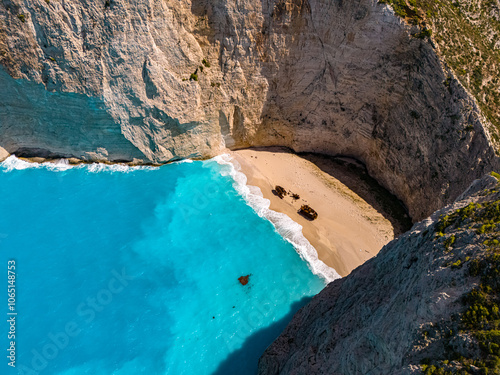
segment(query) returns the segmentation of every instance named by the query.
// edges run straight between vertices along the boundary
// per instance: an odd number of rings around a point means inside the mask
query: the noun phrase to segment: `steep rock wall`
[[[429,41],[410,36],[418,31],[409,29],[387,6],[370,0],[346,1],[307,0],[231,1],[186,0],[90,1],[3,0],[0,4],[0,59],[5,71],[0,74],[0,146],[11,152],[71,156],[92,160],[98,159],[164,162],[184,157],[204,158],[214,155],[226,146],[232,148],[273,145],[287,146],[298,152],[305,151],[354,156],[364,162],[371,174],[406,203],[414,219],[420,219],[452,200],[473,180],[499,164],[482,123],[483,119],[473,100],[442,64]]]
[[[316,375],[331,374],[423,374],[421,363],[440,365],[445,371],[433,373],[498,373],[498,369],[484,372],[477,367],[489,354],[487,348],[492,339],[485,339],[486,353],[481,349],[477,337],[464,317],[467,307],[466,296],[484,282],[477,271],[473,274],[474,267],[496,268],[490,257],[498,257],[498,245],[488,246],[488,239],[495,238],[499,232],[479,230],[484,222],[474,222],[473,210],[482,210],[479,205],[473,205],[468,217],[463,211],[464,218],[446,229],[437,229],[441,215],[449,215],[473,202],[498,211],[500,185],[494,177],[487,176],[477,182],[456,202],[435,213],[431,217],[417,224],[408,232],[384,246],[377,256],[359,267],[347,277],[333,281],[307,305],[298,312],[277,340],[269,346],[259,361],[259,375],[298,374]],[[445,230],[445,234],[435,234],[440,230]]]

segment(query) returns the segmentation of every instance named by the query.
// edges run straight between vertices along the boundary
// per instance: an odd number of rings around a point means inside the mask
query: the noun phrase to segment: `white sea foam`
[[[260,216],[270,221],[281,236],[293,245],[298,253],[307,263],[312,272],[317,275],[330,282],[341,277],[333,268],[329,267],[318,258],[318,254],[316,250],[303,235],[302,230],[302,226],[291,219],[288,215],[270,210],[270,201],[264,197],[260,189],[255,186],[247,185],[247,177],[240,171],[241,167],[237,161],[227,154],[223,154],[213,158],[217,163],[226,167],[221,170],[221,174],[231,176],[235,182],[234,187],[245,200],[256,212]]]
[[[30,162],[20,159],[13,155],[11,155],[1,163],[0,162],[0,166],[5,172],[9,172],[13,170],[36,169],[40,168],[44,168],[55,171],[60,171],[67,170],[73,167],[69,164],[67,160],[63,159],[57,161],[53,163],[52,162],[38,163]]]
[[[14,170],[21,170],[31,168],[37,168],[38,164],[26,162],[26,161],[19,159],[13,155],[11,155],[5,160],[1,163],[0,164],[1,167],[7,172]]]
[[[177,161],[172,164],[192,163],[193,163],[193,160],[189,159],[184,159]]]
[[[155,170],[160,167],[144,166],[130,166],[123,164],[111,164],[95,163],[90,164],[81,164],[77,166],[82,168],[87,168],[89,172],[95,173],[104,172],[111,172],[128,173],[133,171],[142,170]]]
[[[14,155],[12,155],[0,164],[0,170],[7,172],[15,170],[33,169],[44,168],[51,171],[64,171],[75,168],[87,169],[90,173],[107,172],[115,172],[126,173],[138,170],[153,170],[159,167],[145,166],[129,166],[122,164],[106,164],[100,163],[84,164],[70,165],[67,159],[60,159],[55,162],[47,162],[39,163],[29,162],[18,158]]]

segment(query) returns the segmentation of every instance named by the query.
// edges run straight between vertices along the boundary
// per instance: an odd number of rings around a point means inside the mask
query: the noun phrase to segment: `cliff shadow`
[[[279,320],[269,326],[254,333],[247,338],[240,349],[233,352],[223,361],[212,375],[226,375],[230,374],[249,375],[253,375],[257,374],[259,359],[267,348],[283,331],[292,319],[296,312],[307,304],[313,297],[305,297],[291,305],[289,313]]]
[[[299,153],[298,155],[311,162],[323,171],[338,180],[364,200],[392,224],[395,237],[409,230],[412,226],[413,222],[404,203],[386,189],[374,178],[369,174],[364,164],[354,158],[339,156],[330,156],[322,154],[310,153]]]
[[[293,153],[313,163],[325,173],[331,176],[339,181],[365,201],[391,223],[395,237],[400,235],[411,229],[413,222],[404,203],[380,184],[378,181],[369,174],[364,164],[356,159],[351,157],[341,156],[332,156],[316,153],[296,153],[290,148],[279,146],[272,146],[268,147],[252,147],[251,150],[279,153]]]

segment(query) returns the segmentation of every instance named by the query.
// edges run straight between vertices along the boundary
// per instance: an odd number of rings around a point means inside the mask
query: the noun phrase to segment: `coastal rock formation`
[[[9,155],[9,154],[6,150],[1,147],[0,148],[0,162],[4,161]]]
[[[414,219],[421,219],[455,198],[470,182],[499,165],[487,131],[487,123],[472,98],[442,62],[429,39],[414,37],[419,30],[404,23],[387,5],[368,0],[354,2],[321,0],[219,1],[197,0],[75,1],[1,0],[0,8],[0,147],[22,156],[73,157],[90,160],[165,162],[183,158],[205,158],[217,154],[226,146],[231,148],[278,145],[301,151],[348,155],[363,161],[372,175],[405,203]]]
[[[247,275],[245,276],[240,276],[238,279],[238,280],[241,284],[242,285],[244,286],[248,284],[249,280],[249,277],[252,275]]]
[[[500,365],[497,324],[499,318],[500,286],[498,275],[500,245],[498,239],[500,220],[500,183],[491,175],[478,180],[454,203],[436,212],[429,218],[414,225],[410,231],[385,246],[378,255],[359,267],[347,277],[333,281],[307,305],[299,311],[281,335],[265,352],[259,362],[259,375],[292,374],[411,374],[427,369],[432,373],[487,373],[498,373]]]

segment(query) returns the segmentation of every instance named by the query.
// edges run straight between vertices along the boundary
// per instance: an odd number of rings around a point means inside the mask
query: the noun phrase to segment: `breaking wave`
[[[14,170],[35,169],[44,169],[57,172],[72,169],[87,169],[87,171],[92,173],[107,172],[115,172],[126,173],[138,170],[154,170],[159,167],[147,166],[130,166],[123,164],[85,163],[73,165],[69,163],[67,159],[61,159],[51,162],[42,162],[44,163],[31,162],[18,158],[14,155],[11,155],[0,164],[0,169],[4,172],[9,172]]]
[[[318,258],[318,254],[316,250],[303,235],[302,230],[302,226],[291,219],[288,215],[274,211],[270,209],[270,201],[264,197],[260,189],[255,186],[247,185],[247,177],[240,171],[241,167],[237,161],[227,154],[223,154],[213,158],[217,163],[227,167],[222,169],[221,174],[231,176],[235,182],[234,187],[250,206],[256,211],[258,215],[270,221],[280,235],[290,243],[291,243],[301,257],[307,262],[309,267],[313,273],[323,278],[325,281],[330,282],[341,277],[333,268],[329,267]]]

